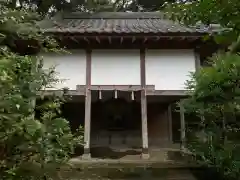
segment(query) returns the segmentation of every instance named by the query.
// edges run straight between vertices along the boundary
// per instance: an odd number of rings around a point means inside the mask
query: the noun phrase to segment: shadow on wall
[[[85,103],[83,102],[70,102],[62,105],[62,113],[64,117],[65,118],[69,121],[71,128],[72,131],[74,132],[78,129],[80,125],[84,127],[85,109]]]

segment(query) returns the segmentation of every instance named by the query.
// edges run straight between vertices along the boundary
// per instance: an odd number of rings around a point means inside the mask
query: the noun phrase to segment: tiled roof
[[[53,21],[45,26],[44,31],[48,32],[61,33],[120,33],[124,34],[131,33],[160,33],[164,34],[169,33],[210,33],[215,31],[211,28],[201,27],[192,27],[190,28],[165,18],[163,14],[158,12],[151,13],[151,12],[118,12],[104,12],[102,13],[97,13],[93,14],[85,13],[74,13],[62,15],[61,17],[55,18],[55,22]]]

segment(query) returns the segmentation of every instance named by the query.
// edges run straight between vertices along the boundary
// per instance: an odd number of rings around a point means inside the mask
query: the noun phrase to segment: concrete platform
[[[116,168],[119,167],[149,167],[170,168],[191,167],[196,166],[196,164],[190,163],[191,157],[187,153],[180,151],[180,149],[163,148],[161,149],[150,149],[149,152],[149,158],[147,158],[143,159],[142,156],[141,149],[130,149],[132,150],[126,149],[120,149],[122,150],[116,149],[117,150],[111,149],[111,152],[105,152],[108,153],[115,153],[119,155],[113,157],[115,158],[111,158],[112,156],[108,154],[108,156],[102,156],[102,158],[91,157],[90,159],[87,159],[82,156],[76,157],[71,159],[70,162],[72,165],[76,165],[78,167],[94,166],[94,167],[98,166],[100,167],[104,166]],[[118,158],[115,157],[120,157]]]
[[[192,173],[192,169],[199,169],[198,165],[194,163],[190,163],[186,157],[181,153],[179,148],[175,149],[168,148],[156,149],[153,148],[149,150],[150,158],[148,159],[141,159],[141,149],[135,149],[135,152],[130,153],[126,155],[126,151],[131,151],[127,149],[116,150],[116,153],[125,154],[124,156],[118,156],[121,157],[117,159],[109,158],[94,158],[86,159],[80,156],[71,159],[68,167],[64,167],[60,169],[59,174],[61,177],[61,179],[78,180],[82,179],[95,180],[140,180],[138,179],[147,180],[196,180],[194,173]],[[176,158],[176,154],[181,155],[181,158]]]

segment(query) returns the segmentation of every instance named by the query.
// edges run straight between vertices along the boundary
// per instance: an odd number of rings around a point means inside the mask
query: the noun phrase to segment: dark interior
[[[134,96],[129,92],[118,92],[117,96],[116,98],[113,91],[102,92],[101,97],[99,97],[99,92],[92,91],[91,116],[91,153],[92,157],[103,158],[110,158],[117,159],[127,155],[135,155],[141,153],[142,143],[142,136],[141,113],[140,92],[135,92]],[[168,107],[169,103],[164,101],[162,102],[153,101],[152,99],[148,99],[147,107],[148,125],[148,131],[149,147],[158,148],[165,147],[165,143],[169,143],[169,130]],[[70,101],[64,103],[61,108],[63,116],[70,122],[71,129],[74,133],[80,126],[84,127],[85,111],[85,96],[81,97],[72,97]],[[180,113],[173,108],[172,111],[172,137],[174,143],[180,143]],[[75,156],[80,156],[83,152],[83,147],[78,147],[75,152]],[[124,149],[125,151],[121,152],[117,150]],[[40,105],[43,101],[36,102]],[[39,116],[40,112],[37,112],[36,115]]]
[[[110,99],[106,101],[103,101],[99,100],[95,102],[92,103],[92,118],[91,116],[92,124],[92,131],[93,133],[99,130],[118,131],[133,130],[137,130],[142,127],[141,126],[141,110],[140,103],[135,101],[131,101],[129,102],[124,99],[120,98],[122,99]]]

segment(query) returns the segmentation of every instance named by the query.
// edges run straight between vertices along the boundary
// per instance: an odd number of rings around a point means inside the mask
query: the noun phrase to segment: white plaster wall
[[[140,85],[140,51],[138,50],[93,50],[92,52],[91,83],[94,85]]]
[[[185,88],[185,84],[184,84],[189,78],[189,72],[191,72],[195,71],[195,60],[194,51],[192,50],[147,50],[146,53],[146,84],[149,85],[155,85],[155,89],[158,90],[184,90]]]
[[[57,89],[61,89],[65,87],[67,87],[71,90],[75,90],[76,89],[76,85],[85,85],[86,79],[86,56],[85,51],[79,50],[75,50],[77,51],[71,51],[71,54],[64,54],[48,53],[40,54],[43,56],[44,60],[44,68],[46,69],[50,68],[54,66],[56,67],[57,76],[56,77],[64,81],[58,83],[55,87]]]

